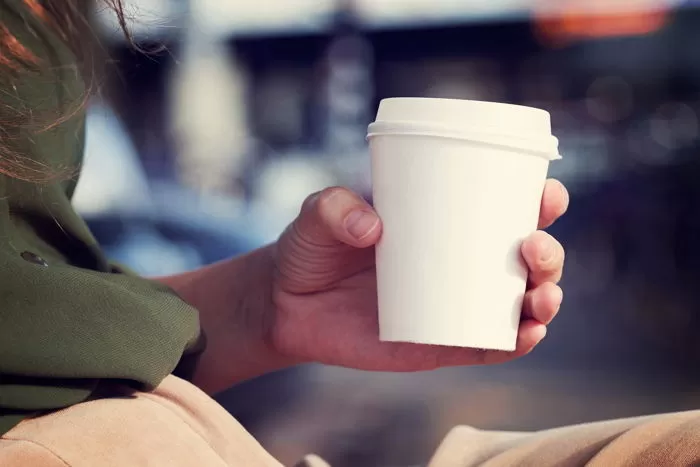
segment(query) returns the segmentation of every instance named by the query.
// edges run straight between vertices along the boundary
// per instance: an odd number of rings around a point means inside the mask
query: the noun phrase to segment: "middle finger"
[[[562,245],[546,232],[541,231],[537,231],[524,241],[521,249],[523,257],[527,264],[529,269],[529,280],[532,286],[537,286],[546,282],[550,282],[557,283],[561,280],[565,254]]]

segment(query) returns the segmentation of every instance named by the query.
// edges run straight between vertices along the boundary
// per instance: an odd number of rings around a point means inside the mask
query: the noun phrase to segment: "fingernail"
[[[551,241],[547,241],[544,245],[540,254],[540,261],[543,263],[547,263],[552,260],[555,254],[555,248]]]
[[[562,196],[565,201],[563,206],[564,206],[562,213],[563,214],[567,210],[570,200],[569,194],[568,191],[563,184],[560,184],[559,187],[562,194]]]
[[[379,219],[376,214],[368,211],[357,210],[350,213],[345,220],[345,227],[350,234],[358,240],[362,239],[371,233],[377,226],[379,222]]]

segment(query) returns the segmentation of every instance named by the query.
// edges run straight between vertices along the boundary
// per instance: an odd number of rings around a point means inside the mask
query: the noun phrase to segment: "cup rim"
[[[445,125],[408,121],[375,121],[369,125],[367,137],[368,141],[381,136],[416,136],[462,140],[484,145],[493,146],[536,155],[551,160],[558,160],[562,158],[558,150],[559,142],[558,138],[550,134],[534,138],[499,132],[487,128],[457,129]]]

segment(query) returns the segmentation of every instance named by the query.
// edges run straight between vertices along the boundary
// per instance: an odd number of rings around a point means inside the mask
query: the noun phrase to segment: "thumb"
[[[276,263],[279,283],[284,290],[293,293],[309,293],[321,291],[344,279],[365,269],[374,262],[374,251],[370,247],[377,242],[381,234],[381,223],[378,216],[369,204],[356,194],[344,188],[330,188],[310,196],[305,202],[298,217],[283,234],[277,243]]]
[[[300,214],[293,225],[296,234],[300,236],[303,241],[316,246],[329,246],[344,244],[358,248],[365,248],[375,244],[381,235],[381,222],[375,211],[365,200],[355,193],[345,188],[339,187],[333,187],[314,194],[308,197],[302,207]]]

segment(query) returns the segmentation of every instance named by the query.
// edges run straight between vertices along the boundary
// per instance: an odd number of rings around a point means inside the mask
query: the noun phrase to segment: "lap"
[[[125,391],[122,396],[91,401],[48,415],[24,421],[5,435],[0,442],[0,465],[24,466],[101,467],[132,465],[137,466],[188,466],[225,467],[232,466],[275,467],[281,466],[227,412],[212,399],[190,384],[171,375],[152,393]]]
[[[125,390],[122,396],[91,401],[48,415],[24,421],[0,439],[0,464],[16,467],[108,467],[113,466],[224,467],[235,466],[258,467],[281,467],[240,424],[212,399],[190,384],[171,375],[152,394]],[[446,437],[430,463],[430,467],[582,466],[599,467],[630,466],[666,466],[673,467],[700,465],[700,411],[611,421],[568,427],[533,433],[512,433],[483,431],[468,427],[457,427]],[[310,457],[299,465],[327,467],[321,459]]]

